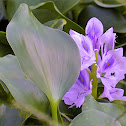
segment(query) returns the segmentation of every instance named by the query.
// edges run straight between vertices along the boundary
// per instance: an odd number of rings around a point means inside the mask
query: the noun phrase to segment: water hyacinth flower
[[[91,39],[87,36],[85,36],[74,31],[75,30],[70,30],[70,32],[69,32],[71,37],[73,38],[77,45],[79,49],[81,58],[81,70],[85,69],[92,65],[94,62],[95,64],[96,57],[95,56],[95,52],[94,52]]]
[[[80,106],[84,103],[85,97],[85,96],[92,93],[92,86],[88,72],[86,70],[82,70],[84,71],[81,71],[79,76],[78,79],[69,90],[64,96],[62,99],[63,101],[64,99],[65,104],[70,105],[70,108],[74,106],[76,106],[76,108],[78,107],[82,107]]]
[[[126,57],[123,56],[123,48],[114,49],[115,43],[114,44],[115,40],[116,33],[113,33],[113,28],[108,29],[103,35],[103,26],[100,20],[95,17],[92,17],[88,22],[85,30],[86,36],[83,35],[76,32],[72,30],[70,30],[70,36],[73,38],[77,45],[79,49],[81,58],[81,71],[77,81],[75,83],[64,96],[62,100],[64,100],[65,104],[70,105],[70,108],[74,106],[79,107],[84,103],[85,97],[88,94],[94,93],[93,91],[92,84],[94,84],[95,83],[90,81],[88,72],[84,69],[88,69],[91,72],[92,76],[94,75],[93,72],[96,72],[96,77],[91,77],[94,79],[97,78],[101,79],[102,82],[104,86],[104,91],[100,96],[101,98],[106,97],[111,101],[116,100],[126,100],[126,96],[123,96],[124,92],[124,90],[122,89],[116,88],[117,83],[121,80],[125,78],[126,70]],[[96,71],[93,71],[92,66],[94,63],[96,67],[97,65]],[[97,62],[96,60],[95,51],[100,52],[102,52],[97,54]],[[95,97],[96,96],[97,98],[97,95],[93,96]],[[97,83],[97,82],[98,81],[94,82]]]

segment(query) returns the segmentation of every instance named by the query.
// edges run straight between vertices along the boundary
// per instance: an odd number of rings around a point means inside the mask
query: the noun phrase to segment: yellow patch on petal
[[[107,66],[111,65],[110,64],[110,62],[108,62]]]
[[[84,44],[84,47],[87,51],[87,48]]]
[[[83,83],[83,78],[81,77],[80,78],[80,79]]]

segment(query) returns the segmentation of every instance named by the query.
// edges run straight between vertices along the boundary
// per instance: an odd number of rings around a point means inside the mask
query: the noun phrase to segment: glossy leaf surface
[[[105,31],[111,27],[113,27],[114,31],[115,32],[122,33],[126,33],[126,20],[121,13],[120,14],[117,10],[109,8],[109,9],[99,7],[97,6],[91,5],[87,7],[80,13],[79,17],[78,22],[84,29],[89,19],[93,17],[97,17],[103,24],[104,28]]]
[[[79,74],[80,68],[80,55],[77,46],[73,40],[69,35],[62,31],[50,28],[43,25],[35,18],[29,8],[26,4],[21,4],[19,8],[13,18],[9,24],[7,28],[7,38],[11,46],[14,51],[20,64],[22,69],[28,78],[32,80],[32,82],[36,85],[46,94],[50,101],[52,100],[56,102],[57,102],[63,97],[66,92],[72,85],[76,80]]]
[[[0,59],[0,78],[5,84],[9,90],[16,101],[16,104],[20,106],[27,111],[32,113],[33,112],[34,114],[34,111],[37,112],[43,113],[46,109],[49,103],[44,93],[36,86],[30,81],[29,80],[25,78],[24,74],[21,69],[19,65],[16,57],[11,55],[8,55]]]
[[[69,126],[102,126],[100,125],[105,126],[121,126],[120,123],[113,118],[109,115],[103,112],[96,110],[87,110],[89,111],[84,111],[73,119],[73,120]]]
[[[91,109],[98,110],[107,114],[116,119],[118,116],[122,114],[125,110],[125,108],[112,103],[101,103],[96,101],[91,95],[87,95],[85,101],[84,105],[83,103],[82,111],[93,110]],[[123,116],[118,120],[121,125],[124,126],[125,126],[125,121],[126,115]]]
[[[0,126],[18,126],[22,125],[25,120],[27,117],[27,116],[22,114],[22,116],[20,115],[20,111],[18,109],[12,108],[9,107],[3,104],[1,104],[0,107]]]

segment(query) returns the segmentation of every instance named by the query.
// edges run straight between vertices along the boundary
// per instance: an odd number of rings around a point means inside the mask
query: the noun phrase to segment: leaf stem
[[[96,100],[97,96],[97,82],[98,80],[96,74],[97,76],[97,66],[96,65],[98,57],[98,53],[99,52],[95,51],[96,59],[96,63],[92,65],[92,80],[93,78],[92,84],[93,88],[92,86],[92,95]]]
[[[54,102],[53,99],[50,103],[51,106],[52,118],[54,120],[56,124],[56,126],[58,126],[58,119],[57,115],[58,105],[59,102]]]

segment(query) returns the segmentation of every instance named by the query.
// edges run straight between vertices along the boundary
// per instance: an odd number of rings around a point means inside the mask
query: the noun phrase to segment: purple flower
[[[92,41],[93,47],[93,49],[98,49],[99,51],[100,47],[100,41],[99,43],[98,39],[103,33],[103,25],[100,20],[99,20],[95,17],[94,17],[90,19],[87,24],[85,30],[86,34],[89,36]]]
[[[65,104],[70,105],[71,105],[70,108],[74,106],[78,107],[82,107],[80,106],[84,103],[85,97],[86,95],[91,94],[92,90],[91,90],[92,88],[88,72],[86,70],[82,70],[84,71],[81,71],[79,76],[78,79],[69,90],[64,96],[62,99],[63,101],[64,99]]]
[[[117,83],[121,80],[125,78],[124,75],[125,73],[126,75],[126,57],[123,57],[123,48],[119,48],[117,49],[108,51],[106,55],[104,54],[103,58],[101,62],[98,67],[97,72],[97,77],[100,78],[103,84],[107,89],[111,89],[111,87],[115,87]]]
[[[74,106],[79,107],[84,103],[85,97],[87,94],[91,94],[92,90],[92,84],[90,80],[88,72],[84,69],[88,69],[87,68],[92,72],[96,72],[96,71],[92,71],[92,67],[91,65],[95,63],[96,67],[97,65],[97,78],[101,79],[102,82],[104,86],[104,91],[101,95],[100,97],[107,97],[110,101],[117,100],[126,100],[126,96],[123,96],[124,92],[124,90],[122,89],[116,88],[116,84],[121,80],[125,78],[126,70],[126,57],[123,57],[123,48],[114,49],[115,44],[114,43],[116,34],[114,33],[113,32],[113,28],[108,29],[103,35],[103,26],[101,22],[101,21],[94,17],[88,21],[85,31],[86,35],[86,36],[83,35],[76,32],[72,30],[70,30],[70,36],[73,38],[77,45],[79,49],[81,58],[81,71],[77,81],[75,83],[64,96],[63,99],[65,103],[65,104],[70,105],[70,108]],[[97,63],[96,60],[95,51],[99,51],[101,48],[101,57],[99,53],[97,56]]]
[[[95,56],[95,52],[93,50],[92,42],[90,38],[87,36],[85,36],[76,32],[72,30],[70,30],[70,36],[73,38],[77,45],[79,49],[81,58],[81,70],[85,69],[92,65],[94,62],[95,64],[96,57]]]
[[[112,88],[109,90],[105,87],[104,86],[104,91],[100,96],[100,98],[106,97],[110,100],[108,101],[119,100],[125,100],[126,102],[126,96],[123,96],[124,92],[124,90],[119,88]]]
[[[107,54],[107,53],[109,50],[113,50],[114,49],[114,45],[115,45],[114,42],[115,40],[116,33],[113,33],[113,28],[108,29],[98,40],[98,41],[100,41],[100,45],[101,45],[101,54],[103,55],[103,53],[105,54]],[[103,52],[104,51],[104,52]]]

